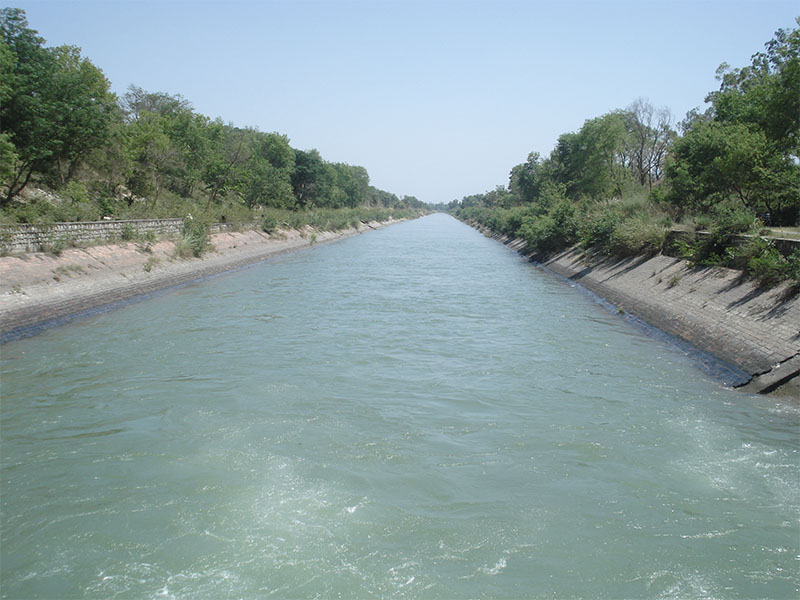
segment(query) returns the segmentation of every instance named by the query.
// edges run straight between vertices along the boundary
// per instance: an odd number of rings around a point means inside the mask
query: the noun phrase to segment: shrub
[[[159,258],[152,256],[147,259],[147,260],[143,266],[144,271],[146,272],[150,272],[154,266],[155,266],[160,262]]]
[[[262,219],[261,225],[261,229],[268,234],[273,234],[278,228],[278,221],[274,216],[270,215],[265,215]]]
[[[619,256],[630,256],[639,254],[654,255],[661,251],[666,238],[666,229],[662,226],[645,218],[633,218],[621,222],[616,226],[609,241],[609,251],[613,254]]]
[[[85,185],[75,180],[70,180],[65,186],[62,191],[62,195],[69,199],[72,203],[89,202],[90,198],[87,189]]]
[[[134,240],[137,236],[137,230],[132,224],[128,223],[124,223],[121,229],[120,236],[122,240],[129,241]]]
[[[55,256],[58,256],[68,247],[75,244],[70,244],[70,240],[64,237],[55,237],[51,234],[50,234],[47,241],[43,245],[43,250],[46,252]]]
[[[604,251],[608,251],[611,245],[611,239],[621,220],[613,209],[606,209],[599,213],[587,214],[585,219],[581,227],[580,235],[581,243],[586,248],[594,247]]]
[[[746,262],[745,269],[748,276],[756,279],[761,286],[771,287],[788,280],[796,284],[800,283],[800,251],[796,250],[789,256],[784,256],[770,241],[755,237],[752,242],[745,247],[742,254],[743,258]]]
[[[697,231],[704,231],[710,229],[713,223],[713,220],[710,215],[705,214],[696,216],[693,220],[694,222],[694,229]]]
[[[682,278],[681,274],[679,273],[675,273],[677,274],[672,275],[669,280],[667,286],[670,289],[677,286],[680,282]]]
[[[209,233],[208,225],[197,219],[192,218],[191,215],[184,219],[183,233],[182,237],[176,244],[175,250],[176,254],[182,258],[190,256],[198,257],[211,247]]]

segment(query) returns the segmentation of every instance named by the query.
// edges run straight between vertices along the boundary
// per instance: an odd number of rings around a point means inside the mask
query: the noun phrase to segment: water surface
[[[647,336],[576,289],[539,270],[502,246],[445,215],[434,215],[272,261],[2,346],[0,585],[3,597],[280,598],[438,598],[600,597],[797,598],[800,538],[799,413],[789,405],[724,389],[679,352]]]

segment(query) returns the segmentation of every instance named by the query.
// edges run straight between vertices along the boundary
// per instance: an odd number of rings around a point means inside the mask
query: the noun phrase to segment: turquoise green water
[[[538,270],[501,245],[444,215],[434,215],[279,259],[2,346],[0,588],[3,597],[172,598],[594,598],[795,598],[800,586],[800,413],[796,407],[727,390],[705,376],[685,357],[645,335],[577,290]]]

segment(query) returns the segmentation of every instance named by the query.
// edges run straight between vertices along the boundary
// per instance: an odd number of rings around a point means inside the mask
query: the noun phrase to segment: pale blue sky
[[[414,195],[427,202],[445,202],[507,183],[509,169],[535,150],[547,156],[561,133],[578,130],[585,120],[628,105],[640,96],[671,110],[677,121],[691,108],[702,106],[705,95],[717,87],[714,74],[721,61],[743,67],[778,28],[794,28],[800,5],[796,0],[722,1],[568,1],[564,2],[350,1],[137,1],[39,0],[8,3],[26,10],[29,22],[51,45],[74,44],[102,70],[120,95],[131,83],[149,90],[183,95],[201,114],[288,135],[294,148],[317,148],[326,160],[361,165],[368,169],[373,185],[400,195]]]

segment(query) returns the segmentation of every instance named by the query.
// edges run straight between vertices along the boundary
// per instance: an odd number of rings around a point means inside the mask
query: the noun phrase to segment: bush
[[[607,209],[599,213],[587,214],[581,227],[580,234],[581,244],[586,248],[596,248],[608,252],[611,246],[611,240],[614,232],[621,223],[621,219],[613,209]]]
[[[62,190],[62,195],[68,199],[74,204],[83,203],[88,203],[90,200],[86,186],[83,184],[74,180],[70,180]]]
[[[209,230],[208,225],[197,219],[192,218],[191,215],[184,219],[183,234],[180,240],[176,243],[175,254],[182,258],[186,258],[190,256],[199,257],[211,247],[209,235]]]
[[[633,218],[619,223],[612,233],[609,243],[609,252],[618,256],[647,255],[654,255],[662,250],[666,237],[666,229],[662,226],[645,218]]]
[[[785,256],[769,241],[762,238],[754,238],[742,251],[742,259],[746,263],[745,268],[747,275],[758,281],[761,286],[772,287],[784,281],[790,280],[796,284],[800,282],[800,251],[795,250],[789,257]]]
[[[274,233],[278,228],[278,221],[274,216],[270,215],[265,215],[262,219],[261,226],[262,231],[270,235]]]
[[[545,215],[535,216],[530,213],[522,218],[522,223],[519,229],[519,234],[526,242],[531,250],[538,252],[552,252],[560,250],[574,243],[577,235],[577,221],[575,205],[563,198],[556,201]]]
[[[137,230],[131,223],[126,223],[122,226],[120,235],[121,239],[125,241],[129,241],[134,240],[137,236]]]

